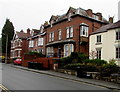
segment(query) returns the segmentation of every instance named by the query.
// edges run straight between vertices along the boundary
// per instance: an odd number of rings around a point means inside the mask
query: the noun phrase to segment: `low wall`
[[[48,57],[50,58],[44,57],[38,57],[34,55],[24,55],[23,59],[22,57],[23,63],[22,61],[22,66],[27,67],[28,67],[28,62],[31,62],[29,61],[33,62],[42,63],[43,64],[43,68],[48,69],[53,69],[54,65],[54,61],[53,58],[55,57]]]

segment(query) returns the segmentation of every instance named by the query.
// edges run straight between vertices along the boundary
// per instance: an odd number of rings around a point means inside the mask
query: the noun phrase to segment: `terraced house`
[[[49,24],[45,25],[44,26],[44,30],[46,33],[46,41],[45,46],[46,50],[45,51],[47,56],[54,57],[65,57],[70,55],[72,51],[73,52],[79,52],[87,54],[89,54],[89,35],[90,33],[95,31],[102,26],[108,24],[109,22],[104,19],[101,13],[93,13],[93,11],[91,9],[85,10],[81,8],[76,9],[71,7],[70,7],[66,14],[54,16],[55,15],[52,15],[49,21]]]
[[[42,26],[41,25],[40,30],[34,29],[31,30],[30,35],[31,33],[30,37],[27,38],[27,40],[29,43],[28,47],[28,51],[42,52],[40,53],[45,54],[45,34],[46,34],[43,29],[45,28]]]
[[[23,30],[19,31],[21,32],[16,32],[11,42],[11,54],[10,58],[21,58],[22,56],[23,54],[24,56],[24,53],[28,52],[28,43],[27,39],[30,35],[30,28],[29,30],[28,28],[27,33],[23,32]]]

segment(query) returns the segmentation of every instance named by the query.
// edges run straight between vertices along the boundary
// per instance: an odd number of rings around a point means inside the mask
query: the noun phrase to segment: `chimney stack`
[[[48,25],[48,21],[45,21],[44,26],[47,26]]]
[[[23,30],[19,31],[23,33]]]
[[[109,17],[109,23],[113,23],[113,17]]]
[[[27,34],[30,34],[30,29],[28,27],[27,32]]]
[[[92,17],[93,13],[91,9],[87,9],[89,10],[86,10],[87,14],[91,17]]]
[[[102,21],[102,13],[98,13],[100,12],[96,13],[96,15],[100,18],[98,19]]]

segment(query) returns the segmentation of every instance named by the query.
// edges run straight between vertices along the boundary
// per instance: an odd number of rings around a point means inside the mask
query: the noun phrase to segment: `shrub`
[[[116,63],[115,59],[110,59],[109,62],[110,65],[116,65],[116,64],[115,61]]]
[[[89,59],[89,56],[85,54],[81,53],[78,53],[78,57],[79,61],[77,62],[82,63],[83,63],[84,60]]]
[[[103,66],[101,65],[107,64],[107,61],[98,59],[86,59],[86,61],[85,59],[83,63],[86,64],[98,66]]]
[[[119,67],[116,65],[109,64],[105,64],[102,68],[103,76],[109,76],[114,73],[119,73],[120,69],[120,67]]]
[[[63,67],[65,69],[73,70],[77,70],[77,67],[80,67],[84,69],[83,71],[92,72],[98,71],[98,70],[95,66],[89,65],[84,65],[80,63],[75,63],[77,64],[68,64]]]

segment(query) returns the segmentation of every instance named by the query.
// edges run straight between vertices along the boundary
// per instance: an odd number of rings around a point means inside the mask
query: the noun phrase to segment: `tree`
[[[97,56],[97,52],[92,50],[91,51],[89,54],[90,59],[95,59]]]
[[[8,41],[7,54],[9,58],[10,54],[11,42],[11,41],[14,35],[14,27],[12,23],[12,21],[11,23],[9,19],[6,19],[6,21],[2,29],[2,54],[5,55],[6,51],[6,41],[8,36]]]

